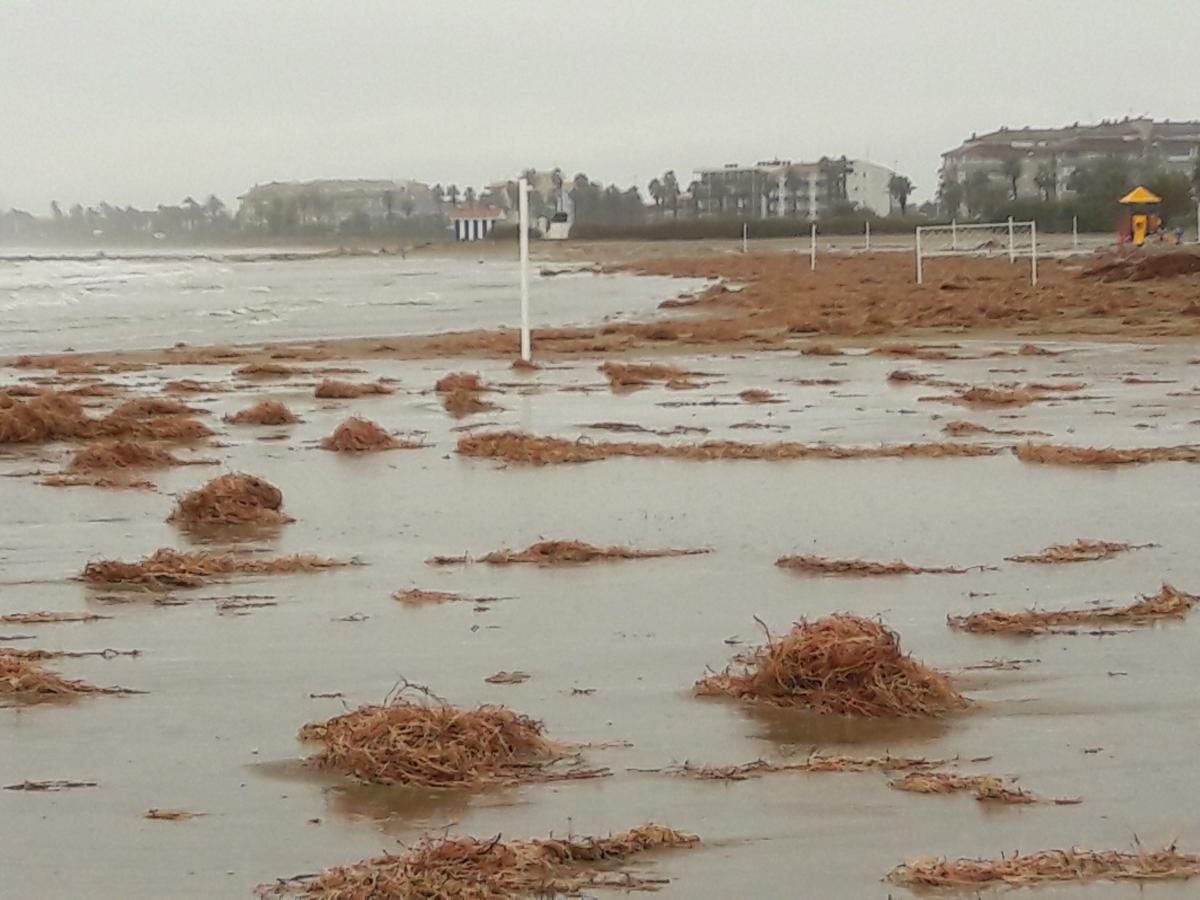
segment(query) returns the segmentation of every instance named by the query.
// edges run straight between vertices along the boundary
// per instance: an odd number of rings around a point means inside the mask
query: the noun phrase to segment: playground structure
[[[1130,242],[1137,247],[1143,247],[1148,237],[1163,234],[1163,224],[1161,213],[1162,198],[1142,186],[1138,186],[1117,201],[1128,209],[1122,219],[1118,239],[1120,243]]]

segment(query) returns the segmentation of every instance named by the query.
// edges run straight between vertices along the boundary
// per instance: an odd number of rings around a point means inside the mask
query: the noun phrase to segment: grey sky
[[[674,168],[685,185],[694,166],[774,157],[801,159],[842,153],[896,166],[913,179],[922,198],[935,188],[939,154],[972,133],[1003,125],[1055,125],[1137,113],[1175,119],[1200,118],[1197,0],[1149,3],[1108,0],[767,0],[671,2],[667,0],[422,0],[0,0],[0,204],[44,212],[50,200],[148,205],[216,192],[228,202],[254,182],[321,177],[403,177],[479,186],[534,164],[628,184]]]

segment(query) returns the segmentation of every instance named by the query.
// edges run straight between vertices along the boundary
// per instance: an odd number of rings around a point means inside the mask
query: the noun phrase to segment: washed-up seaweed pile
[[[1101,560],[1110,558],[1120,553],[1136,549],[1141,549],[1152,545],[1135,545],[1127,543],[1087,539],[1079,539],[1069,543],[1052,545],[1035,554],[1016,555],[1005,558],[1010,561],[1027,563],[1052,564]]]
[[[1047,851],[989,859],[967,859],[919,858],[893,869],[887,878],[894,883],[910,887],[920,887],[968,889],[991,885],[1027,886],[1059,882],[1083,883],[1120,880],[1149,881],[1192,878],[1200,875],[1200,855],[1180,853],[1173,845],[1159,850],[1140,850],[1136,852],[1096,851],[1080,848]]]
[[[79,680],[67,679],[43,667],[35,655],[10,653],[0,648],[0,696],[26,702],[33,702],[52,699],[60,699],[87,694],[124,694],[132,691],[117,687],[101,687]]]
[[[314,393],[315,397],[321,399],[354,399],[367,396],[392,394],[395,389],[381,382],[363,383],[355,383],[331,379],[325,379],[316,386]]]
[[[696,386],[691,377],[696,374],[667,364],[630,364],[607,361],[598,368],[614,390],[625,388],[639,387],[658,382],[664,383],[670,388],[688,388]]]
[[[666,883],[666,879],[643,876],[619,869],[619,864],[650,851],[697,846],[699,837],[652,823],[606,837],[577,837],[502,841],[499,836],[483,839],[472,837],[425,837],[404,854],[387,854],[346,866],[331,868],[321,873],[259,886],[260,897],[298,896],[316,900],[500,900],[515,897],[579,896],[585,890],[608,888],[625,891],[652,890]]]
[[[902,653],[898,636],[879,622],[848,614],[838,614],[811,621],[801,621],[782,637],[768,636],[767,644],[736,659],[728,670],[703,677],[694,687],[699,695],[722,695],[781,706],[804,708],[821,713],[866,717],[933,717],[966,707],[969,702],[952,687],[947,676]]]
[[[273,400],[265,400],[256,403],[229,416],[224,420],[231,424],[275,426],[297,423],[299,419],[282,402]]]
[[[698,555],[710,552],[706,549],[687,549],[671,548],[646,550],[620,546],[597,546],[574,540],[552,540],[538,542],[522,550],[500,549],[489,553],[475,560],[468,556],[436,556],[429,560],[430,564],[439,565],[457,564],[476,561],[494,565],[505,565],[522,563],[544,565],[589,563],[598,561],[644,559]]]
[[[910,773],[889,783],[893,789],[915,793],[932,794],[973,793],[978,801],[1017,805],[1048,803],[1058,805],[1075,805],[1082,801],[1076,798],[1054,799],[1043,798],[1012,783],[1011,779],[994,775],[967,775],[955,773],[932,771],[920,771]]]
[[[1014,452],[1021,461],[1031,463],[1084,466],[1132,465],[1159,462],[1200,462],[1200,447],[1188,445],[1169,447],[1134,448],[1126,449],[1078,447],[1044,444],[1024,443],[1014,448]]]
[[[559,766],[565,760],[577,761],[567,745],[549,740],[545,735],[541,723],[501,706],[481,706],[471,709],[455,707],[431,698],[407,699],[399,697],[383,705],[366,705],[323,722],[306,724],[299,734],[302,740],[323,744],[321,751],[308,758],[309,765],[347,775],[367,783],[444,788],[472,788],[535,781],[564,780],[605,776],[608,770]]]
[[[1082,608],[1054,610],[1027,610],[1016,612],[1007,612],[992,610],[947,618],[948,625],[953,629],[975,633],[1029,635],[1071,629],[1081,626],[1143,625],[1166,619],[1183,617],[1200,601],[1200,597],[1180,591],[1168,584],[1163,584],[1158,593],[1124,606],[1098,605]]]
[[[181,497],[169,520],[185,527],[201,525],[255,525],[272,526],[294,521],[282,511],[283,496],[280,490],[265,480],[243,473],[229,473],[213,479],[202,487]]]
[[[353,453],[372,452],[396,449],[413,449],[425,446],[422,442],[398,439],[376,423],[360,417],[352,417],[339,425],[331,435],[321,441],[321,447],[327,450]]]
[[[830,575],[879,576],[918,574],[965,574],[971,570],[967,568],[953,567],[931,567],[913,566],[899,560],[888,562],[876,562],[856,559],[850,560],[832,559],[814,555],[781,556],[776,562],[776,566],[805,574]]]
[[[892,458],[922,457],[930,458],[991,456],[999,450],[977,444],[943,443],[912,444],[859,447],[784,442],[761,444],[721,441],[668,445],[649,442],[594,442],[542,436],[510,431],[461,436],[457,444],[457,452],[465,457],[497,459],[511,463],[552,464],[589,462],[617,457],[666,458],[693,460],[762,460]]]
[[[185,552],[162,548],[140,561],[99,560],[88,563],[79,577],[86,583],[108,587],[126,587],[156,590],[196,587],[215,579],[238,575],[275,575],[314,571],[347,565],[343,562],[305,554],[278,557],[268,557],[249,553]]]
[[[477,373],[458,372],[445,375],[436,382],[435,391],[441,395],[443,405],[447,412],[457,418],[477,413],[497,409],[496,405],[482,398],[482,393],[487,389]]]

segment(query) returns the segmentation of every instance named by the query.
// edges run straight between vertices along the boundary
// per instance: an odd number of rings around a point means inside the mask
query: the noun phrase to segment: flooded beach
[[[1200,690],[1200,477],[1200,118],[1192,82],[1200,20],[1185,4],[1008,4],[975,29],[948,4],[859,3],[850,15],[781,0],[749,4],[339,3],[174,3],[6,3],[0,16],[0,766],[0,900],[933,900],[1180,900],[1200,898]],[[1065,44],[1086,78],[1063,78]],[[837,89],[807,93],[815,72]]]
[[[0,615],[40,610],[95,613],[95,622],[0,625],[0,647],[140,651],[138,656],[65,658],[46,663],[68,677],[147,692],[0,708],[0,782],[76,779],[98,785],[57,792],[0,791],[0,808],[14,835],[1,852],[12,896],[249,897],[255,886],[408,846],[427,831],[512,837],[606,833],[652,821],[701,835],[703,846],[634,863],[634,871],[666,879],[661,896],[906,896],[882,880],[897,863],[922,856],[985,856],[1083,844],[1096,848],[1192,846],[1196,696],[1187,686],[1200,658],[1185,620],[1081,634],[982,636],[949,630],[945,618],[986,609],[1053,609],[1132,601],[1167,582],[1194,591],[1195,485],[1188,462],[1099,467],[1025,463],[1011,449],[1027,441],[1078,447],[1162,447],[1194,444],[1196,367],[1189,346],[1040,342],[1041,355],[1021,355],[1021,342],[953,340],[914,360],[851,347],[832,357],[792,352],[672,355],[670,365],[692,373],[695,386],[612,389],[593,358],[553,360],[522,374],[500,359],[354,360],[339,378],[388,384],[395,392],[342,401],[314,398],[321,371],[253,382],[211,365],[170,365],[103,376],[126,391],[87,401],[95,417],[127,396],[159,396],[168,380],[208,384],[185,398],[217,436],[176,454],[218,462],[150,473],[153,489],[55,488],[38,482],[63,468],[70,446],[7,447],[1,455]],[[463,791],[363,785],[300,763],[315,748],[296,740],[301,725],[384,699],[404,681],[422,685],[456,706],[497,703],[540,720],[554,739],[582,743],[585,763],[612,770],[608,778]],[[972,707],[937,719],[857,720],[692,695],[693,682],[797,621],[843,612],[878,618],[900,635],[904,652],[947,673]],[[615,457],[585,464],[528,465],[462,456],[459,439],[507,431],[584,441],[659,444],[792,442],[846,448],[957,443],[997,451],[978,457],[756,460]],[[1080,799],[1077,805],[994,806],[967,796],[921,796],[890,789],[885,773],[784,772],[744,781],[698,781],[656,771],[673,766],[800,762],[813,753],[956,760],[959,772],[1004,774],[1042,797]],[[315,554],[360,565],[302,574],[224,579],[166,591],[105,590],[76,580],[90,560],[135,560],[162,548]],[[177,496],[231,470],[255,474],[279,487],[290,522],[264,535],[196,534],[166,522]],[[435,555],[473,558],[543,540],[577,540],[600,546],[708,549],[698,556],[551,566],[428,565]],[[775,560],[793,554],[970,568],[965,574],[824,578],[786,571]],[[335,454],[317,445],[351,414],[428,446],[377,453]],[[1083,537],[1147,546],[1100,561],[1036,566],[1006,560]],[[478,372],[492,411],[449,417],[432,386],[448,372]],[[1017,406],[965,406],[955,399],[971,384],[1064,385]],[[234,426],[222,418],[264,398],[281,401],[302,421],[288,426]],[[1043,897],[1129,897],[1128,885],[1045,886]],[[391,597],[411,587],[481,600],[412,606]],[[175,823],[144,818],[150,808],[204,814]],[[963,419],[993,431],[952,437],[945,426]],[[5,384],[31,384],[39,370],[6,369]],[[1154,897],[1191,896],[1182,883],[1153,886]],[[524,684],[487,684],[488,676],[526,672]]]

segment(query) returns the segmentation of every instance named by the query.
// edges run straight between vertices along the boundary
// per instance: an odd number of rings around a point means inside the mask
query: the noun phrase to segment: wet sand
[[[608,832],[652,820],[701,834],[705,848],[655,859],[646,868],[671,879],[662,897],[906,896],[880,880],[893,865],[917,855],[991,855],[1083,844],[1099,849],[1200,843],[1194,820],[1198,648],[1188,619],[1110,636],[981,637],[948,631],[944,617],[980,609],[1075,606],[1101,599],[1123,603],[1166,582],[1198,591],[1195,469],[1180,462],[1102,469],[1028,465],[1014,458],[700,462],[637,458],[536,468],[462,459],[453,452],[462,425],[609,440],[583,424],[618,420],[652,428],[709,427],[708,438],[870,444],[941,440],[949,419],[1048,432],[1052,443],[1128,447],[1200,443],[1195,397],[1200,371],[1187,344],[1045,344],[1062,356],[986,356],[1019,343],[959,341],[961,360],[913,361],[870,355],[814,357],[792,352],[672,356],[673,364],[712,374],[700,390],[611,392],[591,359],[568,360],[519,377],[500,359],[368,360],[351,379],[397,378],[398,393],[344,402],[313,399],[314,375],[186,398],[208,410],[220,445],[194,451],[277,483],[295,523],[250,546],[363,560],[363,566],[308,575],[246,579],[174,594],[183,606],[89,589],[72,579],[91,558],[137,559],[161,546],[190,547],[189,538],[165,522],[175,493],[198,486],[218,470],[189,467],[152,475],[157,492],[45,487],[21,472],[56,470],[67,446],[1,451],[0,611],[91,610],[113,618],[86,624],[0,626],[0,635],[36,634],[16,647],[143,650],[139,658],[52,660],[63,674],[150,693],[0,710],[0,783],[59,778],[98,780],[100,787],[45,794],[0,791],[0,813],[10,827],[0,857],[11,896],[242,897],[260,882],[362,858],[446,826],[476,835]],[[613,768],[612,779],[445,796],[356,786],[300,768],[299,726],[343,711],[343,705],[379,701],[404,677],[460,705],[495,701],[544,720],[552,738],[633,745],[587,751],[588,762]],[[881,616],[916,657],[953,673],[978,707],[935,723],[850,723],[691,697],[692,682],[762,636],[755,615],[777,632],[797,619],[841,611]],[[1022,786],[1048,797],[1082,797],[1080,806],[989,807],[969,797],[926,797],[891,791],[880,774],[781,774],[743,783],[704,783],[626,770],[685,762],[727,764],[808,754],[808,751],[994,758],[963,770],[1018,775]],[[707,556],[552,568],[425,565],[428,556],[521,547],[544,537],[643,547],[711,547]],[[885,380],[897,368],[969,383],[1085,381],[1085,389],[1018,408],[978,410],[922,399],[947,390]],[[774,567],[776,557],[793,553],[964,566],[987,564],[996,571],[885,578],[808,578]],[[430,448],[345,457],[315,447],[351,412],[403,433],[424,432]],[[1081,537],[1159,545],[1100,562],[1049,567],[1006,563],[1003,558]],[[453,370],[480,371],[500,410],[458,420],[446,416],[431,386]],[[219,417],[265,397],[285,401],[304,423],[284,428],[225,426]],[[213,365],[175,365],[105,377],[153,395],[167,379],[226,380]],[[389,596],[407,586],[505,598],[477,610],[470,602],[409,609]],[[1130,885],[1041,888],[1040,898],[1128,898]],[[255,594],[278,605],[220,614],[213,598]],[[1038,660],[1017,671],[961,671],[994,656]],[[151,806],[207,813],[186,823],[142,819]],[[745,388],[768,388],[786,402],[751,406],[736,397]],[[485,676],[519,668],[533,677],[523,685],[486,685]],[[1149,886],[1155,898],[1192,897],[1194,884]],[[985,435],[952,440],[1010,446],[1020,439]],[[778,379],[843,379],[842,385],[803,386]],[[4,384],[45,373],[4,369]],[[1127,372],[1175,383],[1130,384]]]

